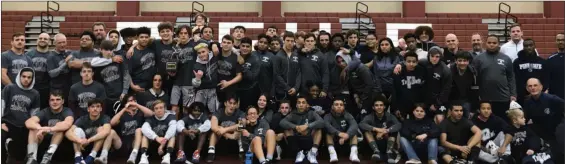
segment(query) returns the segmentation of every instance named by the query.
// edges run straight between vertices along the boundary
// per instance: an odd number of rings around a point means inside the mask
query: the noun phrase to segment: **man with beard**
[[[105,89],[107,99],[105,101],[105,114],[110,117],[114,116],[113,106],[115,102],[121,100],[128,93],[131,78],[129,73],[129,69],[126,63],[122,62],[123,63],[112,63],[106,66],[100,67],[95,69],[95,79],[99,79],[97,81],[103,84]],[[100,50],[103,58],[111,58],[118,55],[114,54],[112,41],[106,40],[100,44]]]
[[[300,96],[297,98],[297,102],[296,106],[297,110],[293,110],[290,114],[280,121],[280,125],[285,131],[286,136],[288,136],[290,146],[291,145],[297,145],[299,150],[296,157],[295,163],[301,163],[304,159],[306,154],[309,162],[314,164],[318,163],[316,158],[318,149],[318,145],[315,143],[320,141],[322,137],[321,129],[325,127],[325,122],[314,110],[310,110],[306,97]],[[315,35],[311,34],[311,42],[314,42],[313,36]]]
[[[316,46],[321,52],[322,56],[326,58],[328,68],[329,80],[328,94],[333,97],[335,92],[339,93],[339,89],[341,85],[340,78],[339,80],[340,72],[341,74],[340,69],[336,65],[336,51],[330,43],[330,39],[331,35],[325,31],[321,31],[317,37],[317,41]]]
[[[515,71],[515,75],[517,91],[517,102],[522,105],[525,99],[528,94],[526,89],[526,81],[531,78],[535,78],[540,80],[544,86],[547,86],[548,81],[546,79],[545,73],[549,72],[545,69],[546,61],[537,55],[535,51],[535,44],[534,40],[530,39],[525,39],[523,42],[524,49],[518,52],[518,57],[513,63],[513,70]],[[543,87],[543,93],[547,88],[547,87]]]
[[[251,50],[252,40],[247,37],[243,37],[240,42],[240,56],[244,59],[244,63],[242,66],[242,80],[238,88],[238,95],[242,95],[240,101],[241,107],[247,107],[251,105],[255,105],[257,102],[257,100],[261,93],[258,85],[259,81],[261,65],[260,61],[257,54],[252,54]]]
[[[499,40],[497,36],[489,35],[487,38],[487,42],[486,46],[487,48],[486,52],[473,59],[473,65],[477,71],[478,83],[480,89],[479,92],[479,96],[482,101],[487,101],[491,104],[494,114],[508,121],[505,113],[509,108],[510,101],[516,101],[516,85],[513,67],[512,64],[512,59],[499,51]]]
[[[30,131],[27,149],[28,153],[28,163],[37,163],[37,158],[38,144],[40,144],[44,141],[49,141],[50,143],[49,147],[40,162],[44,164],[50,163],[52,157],[64,137],[64,133],[72,126],[74,120],[72,110],[63,106],[64,102],[63,93],[59,90],[54,90],[50,92],[49,103],[49,107],[40,111],[25,122],[26,126]]]
[[[270,37],[265,34],[258,35],[257,50],[252,52],[252,56],[253,55],[257,56],[258,60],[260,60],[260,67],[259,78],[261,79],[258,84],[260,91],[260,93],[265,95],[270,98],[274,95],[274,89],[273,85],[274,79],[273,80],[274,75],[277,71],[275,65],[277,58],[269,51],[268,46],[271,41],[271,37]]]
[[[308,89],[306,86],[307,83],[319,83],[323,84],[322,90],[319,96],[322,97],[326,97],[329,86],[329,76],[328,65],[326,59],[323,55],[320,50],[315,47],[315,43],[316,43],[314,34],[308,33],[310,34],[305,35],[305,41],[304,47],[298,50],[300,66],[300,69],[302,73],[302,86],[301,93],[307,95]]]
[[[471,37],[472,46],[472,50],[468,51],[471,52],[472,58],[474,58],[479,55],[485,52],[485,51],[483,47],[483,43],[482,36],[478,33],[474,33]],[[473,61],[471,60],[470,60],[471,62]]]
[[[67,43],[67,39],[65,35],[61,33],[54,35],[55,50],[51,51],[47,58],[47,67],[48,73],[50,77],[50,90],[61,90],[63,93],[63,98],[68,98],[68,95],[71,85],[69,81],[70,79],[70,71],[66,63],[73,57],[69,54],[72,52],[66,49]]]
[[[102,101],[106,99],[106,93],[104,85],[100,84],[100,83],[93,80],[93,73],[94,75],[93,69],[90,63],[86,62],[82,65],[81,73],[82,81],[76,83],[71,86],[69,94],[69,106],[73,111],[75,118],[78,118],[83,115],[87,114],[88,102],[93,99],[98,99],[102,100]],[[110,108],[105,110],[111,110]]]
[[[443,51],[444,51],[443,56],[441,59],[446,65],[450,65],[450,64],[455,62],[455,58],[454,58],[458,51],[463,51],[459,46],[459,42],[457,37],[455,34],[451,33],[446,35],[445,40],[447,46],[445,47]]]
[[[37,86],[35,88],[39,93],[43,100],[40,99],[40,108],[42,109],[48,107],[48,102],[46,98],[49,97],[49,84],[50,78],[48,74],[47,61],[49,50],[50,38],[49,34],[45,33],[41,33],[38,37],[37,42],[37,47],[34,49],[26,53],[25,55],[30,57],[32,61],[32,67],[35,72],[35,81],[37,82]]]
[[[301,74],[299,61],[299,57],[296,51],[293,50],[295,38],[294,34],[291,32],[286,32],[283,37],[284,43],[282,49],[277,54],[278,60],[276,60],[278,64],[274,64],[278,67],[278,72],[275,73],[275,100],[294,100],[292,97],[296,96],[297,92],[302,84],[301,79],[302,79]]]
[[[155,63],[155,51],[148,47],[151,33],[150,29],[146,27],[141,27],[137,29],[137,35],[138,43],[129,49],[133,49],[132,57],[129,57],[130,76],[132,77],[130,87],[133,91],[138,92],[143,92],[147,89],[151,88],[151,81],[156,72]]]
[[[565,69],[565,65],[563,64],[565,52],[565,33],[560,33],[556,35],[556,43],[558,51],[552,55],[547,59],[547,64],[546,69],[548,72],[548,84],[547,88],[549,89],[549,94],[553,94],[565,100],[564,92],[565,90],[563,85],[565,82],[565,78],[564,80],[565,75],[564,71]]]
[[[34,88],[35,81],[34,74],[35,74],[33,69],[29,67],[25,67],[21,69],[15,79],[15,83],[8,85],[2,90],[1,96],[2,126],[1,124],[2,134],[2,152],[7,152],[3,156],[2,162],[11,163],[10,155],[16,155],[15,157],[21,160],[21,155],[26,154],[24,149],[13,147],[19,145],[25,145],[28,138],[28,131],[25,127],[25,121],[36,114],[39,110],[40,95]],[[14,144],[9,144],[11,142]],[[10,149],[15,148],[17,149]]]
[[[510,27],[511,39],[511,40],[502,45],[499,49],[500,53],[507,55],[511,60],[512,62],[516,59],[518,58],[518,52],[522,50],[524,47],[523,43],[524,41],[522,37],[523,37],[523,30],[522,32],[521,27],[519,24],[515,24]],[[535,49],[536,55],[540,56],[539,55]]]
[[[427,91],[426,98],[427,100],[425,101],[429,106],[430,111],[434,112],[435,114],[436,123],[439,123],[443,120],[444,116],[447,112],[445,105],[447,105],[449,96],[451,90],[452,84],[452,77],[451,72],[447,66],[442,60],[443,54],[443,49],[436,47],[431,47],[428,52],[428,59],[420,60],[419,64],[426,68],[426,75],[425,82]]]
[[[101,52],[93,48],[93,46],[96,41],[95,34],[89,31],[84,31],[81,35],[80,44],[81,48],[79,51],[75,51],[71,53],[72,59],[67,62],[67,64],[71,70],[71,82],[72,84],[80,82],[80,73],[84,62],[88,62],[94,67],[98,67],[105,66],[113,62],[118,63],[124,62],[122,56],[115,56],[110,59],[102,57]]]
[[[219,90],[217,91],[218,101],[223,103],[229,95],[234,95],[237,88],[237,84],[241,81],[242,77],[241,70],[241,66],[238,60],[238,55],[232,50],[234,38],[229,35],[225,35],[222,39],[221,46],[221,51],[217,56],[219,57],[217,62],[217,66],[218,79],[219,83],[217,85]]]
[[[13,83],[16,79],[16,77],[20,72],[22,68],[31,66],[32,62],[30,56],[24,55],[25,43],[25,35],[22,33],[16,33],[12,35],[11,45],[11,49],[2,53],[1,55],[2,67],[1,71],[2,75],[1,79],[2,87],[6,86]]]
[[[199,43],[201,43],[204,41],[198,41],[190,40],[192,33],[189,26],[183,25],[177,28],[176,34],[178,35],[178,39],[177,43],[174,47],[174,55],[178,55],[179,59],[177,63],[179,68],[177,69],[178,73],[177,77],[175,80],[171,93],[171,100],[172,110],[176,113],[180,113],[179,102],[180,98],[183,97],[181,103],[185,105],[190,105],[194,101],[195,91],[192,85],[192,78],[194,78],[193,68],[197,57],[193,48],[195,46]],[[176,114],[178,118],[181,114]]]
[[[245,37],[246,28],[243,26],[235,26],[233,29],[232,37],[234,38],[234,42],[233,44],[235,49],[240,49],[241,39]]]
[[[338,162],[338,157],[335,149],[333,145],[337,141],[341,145],[347,144],[348,140],[351,148],[349,159],[353,162],[360,162],[358,157],[357,144],[357,135],[358,125],[356,121],[352,115],[345,111],[345,101],[341,99],[334,99],[332,106],[332,110],[330,114],[325,115],[324,119],[326,123],[326,132],[327,130],[326,140],[330,157],[330,162]]]
[[[121,30],[119,32],[121,35],[122,39],[124,42],[124,43],[118,53],[123,55],[126,54],[127,50],[129,50],[133,45],[133,41],[137,39],[136,36],[136,30],[128,27]]]
[[[92,26],[92,31],[93,31],[95,36],[96,37],[92,38],[94,42],[94,48],[99,50],[100,44],[103,40],[106,40],[106,25],[102,22],[95,22]],[[94,39],[95,38],[95,41]]]

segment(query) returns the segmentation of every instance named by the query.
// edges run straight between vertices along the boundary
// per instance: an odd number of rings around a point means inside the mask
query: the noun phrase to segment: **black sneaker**
[[[375,162],[381,161],[380,153],[377,152],[375,153],[371,156],[371,159]]]
[[[207,163],[213,163],[215,158],[215,153],[208,153],[207,158]]]
[[[54,153],[48,153],[46,152],[43,157],[41,161],[41,164],[49,164],[52,158],[53,154]]]
[[[400,155],[399,157],[398,154],[396,151],[392,150],[393,151],[388,151],[387,154],[388,159],[387,160],[388,163],[394,164],[398,163],[400,159],[399,160]]]

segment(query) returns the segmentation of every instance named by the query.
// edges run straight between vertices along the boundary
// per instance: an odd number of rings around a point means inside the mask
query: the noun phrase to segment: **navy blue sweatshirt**
[[[557,96],[545,93],[541,93],[538,99],[531,97],[525,101],[523,107],[526,120],[531,119],[533,123],[532,127],[539,136],[544,139],[555,139],[554,131],[557,126],[563,118],[564,106],[565,101]]]
[[[518,54],[518,59],[514,60],[513,64],[516,80],[517,95],[519,99],[523,99],[527,95],[529,94],[526,89],[526,83],[529,78],[535,78],[539,79],[542,83],[544,87],[544,92],[547,88],[547,82],[545,73],[548,73],[545,69],[545,60],[535,54],[527,54],[527,51],[521,50]],[[563,60],[562,63],[563,65]]]
[[[565,84],[565,78],[564,80],[565,73],[565,69],[564,58],[565,52],[560,52],[562,53],[556,53],[551,56],[547,59],[547,63],[546,70],[549,71],[547,80],[548,84],[547,88],[549,89],[549,93],[557,96],[563,99],[565,99],[565,92],[564,94],[565,89],[563,84]]]

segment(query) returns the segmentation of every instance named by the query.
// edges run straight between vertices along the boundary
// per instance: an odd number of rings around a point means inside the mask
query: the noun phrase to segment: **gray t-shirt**
[[[79,59],[88,62],[92,61],[93,58],[102,56],[100,55],[102,54],[98,51],[92,50],[94,51],[75,51],[70,54],[73,56],[73,59]],[[72,77],[71,80],[71,84],[73,84],[81,81],[81,78],[80,73],[81,69],[71,69],[71,73]]]
[[[22,54],[20,55],[15,54],[12,50],[4,51],[1,55],[1,68],[4,68],[8,70],[7,74],[12,82],[13,83],[15,83],[15,79],[18,74],[22,68],[26,67],[30,67],[32,65],[32,61],[30,57]]]
[[[64,121],[67,117],[71,116],[72,118],[73,114],[73,113],[70,108],[65,107],[61,107],[63,108],[60,112],[56,113],[53,112],[49,106],[48,108],[44,108],[44,109],[36,113],[35,116],[37,116],[40,120],[40,125],[43,126],[53,127],[59,122],[60,122]]]
[[[45,89],[49,88],[49,84],[50,78],[48,74],[48,58],[49,52],[48,52],[43,53],[36,50],[38,49],[34,49],[24,54],[32,59],[32,68],[34,69],[35,73],[35,80],[36,84],[35,85],[36,89]]]
[[[82,116],[87,114],[88,101],[89,101],[96,98],[101,100],[105,100],[106,98],[106,94],[105,89],[103,85],[95,81],[94,81],[89,85],[83,85],[82,82],[75,83],[75,84],[71,86],[69,94],[69,103],[76,104],[76,107],[74,107],[73,112],[78,112],[80,113],[75,113],[75,115]]]
[[[39,92],[34,89],[28,90],[21,89],[18,85],[14,84],[10,84],[5,87],[1,93],[2,105],[3,114],[1,119],[2,123],[6,122],[11,124],[17,127],[25,127],[25,121],[31,117],[35,112],[39,111],[39,103],[40,99]]]

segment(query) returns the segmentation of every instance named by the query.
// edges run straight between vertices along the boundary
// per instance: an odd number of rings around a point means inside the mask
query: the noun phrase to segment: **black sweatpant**
[[[22,145],[27,145],[28,140],[28,136],[29,130],[25,127],[17,127],[9,123],[5,123],[8,128],[8,132],[3,130],[1,132],[2,162],[6,161],[7,158],[6,153],[9,153],[12,159],[13,158],[19,160],[24,160],[25,157],[27,153],[26,150],[28,149]],[[8,150],[6,152],[6,142],[9,137],[11,140],[7,146],[8,146]]]

